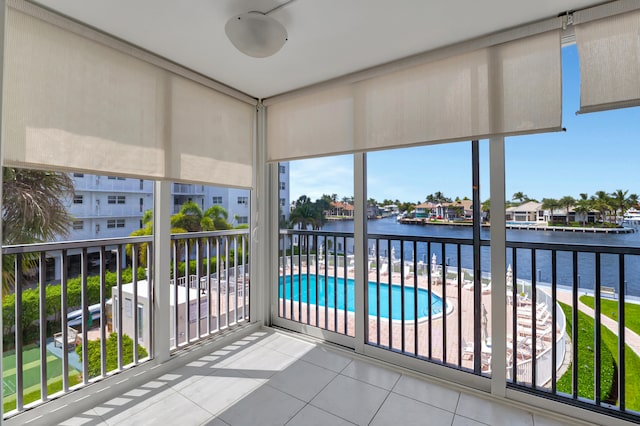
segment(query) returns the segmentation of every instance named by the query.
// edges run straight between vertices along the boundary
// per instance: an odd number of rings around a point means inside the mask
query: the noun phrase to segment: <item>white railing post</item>
[[[367,313],[366,289],[368,280],[368,271],[365,269],[367,261],[367,222],[366,218],[367,210],[366,201],[367,203],[366,174],[366,154],[362,153],[354,153],[354,229],[355,287],[355,348],[356,352],[362,352],[364,348],[366,336],[365,334]],[[345,300],[345,315],[347,315],[346,304]]]
[[[505,217],[505,170],[504,137],[490,139],[490,197],[491,203],[490,210],[491,224],[490,235],[492,284],[491,302],[492,369],[491,390],[492,394],[502,397],[506,395],[506,276],[506,240]]]
[[[249,308],[251,322],[261,322],[265,325],[270,325],[272,321],[271,315],[277,316],[277,296],[273,297],[274,293],[277,289],[278,277],[278,248],[279,234],[278,225],[279,215],[278,182],[279,176],[277,164],[266,164],[266,110],[260,103],[257,107],[253,166],[254,166],[253,190],[251,194],[250,235],[249,239],[250,249],[250,273]]]
[[[153,335],[153,357],[157,363],[163,363],[169,359],[170,351],[170,298],[169,289],[171,254],[170,234],[171,182],[155,181],[154,211],[153,215],[154,221],[153,264],[153,287],[154,291],[153,308],[153,327],[151,331]]]
[[[0,0],[0,81],[0,99],[3,99],[3,88],[4,62],[5,28],[6,9],[7,5],[5,0]],[[3,407],[4,403],[2,392],[0,392],[0,425],[3,423],[4,411]],[[2,115],[3,109],[2,103],[0,100],[0,135],[5,135],[4,134],[4,121],[2,120],[3,114]],[[3,151],[4,145],[4,138],[0,136],[0,165],[4,163],[4,155]],[[0,173],[0,209],[2,206],[2,173]],[[2,309],[2,305],[0,302],[0,330],[3,329],[2,319],[3,315]],[[2,339],[0,339],[0,354],[4,353],[4,351]],[[2,358],[0,356],[0,371],[3,371]],[[0,241],[3,241],[3,236],[0,228]],[[2,259],[2,255],[0,250],[0,262]]]

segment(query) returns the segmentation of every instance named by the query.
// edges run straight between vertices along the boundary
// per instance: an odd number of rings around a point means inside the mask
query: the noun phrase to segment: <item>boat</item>
[[[640,225],[640,210],[638,210],[634,208],[630,209],[624,214],[623,219],[623,224],[634,225]]]

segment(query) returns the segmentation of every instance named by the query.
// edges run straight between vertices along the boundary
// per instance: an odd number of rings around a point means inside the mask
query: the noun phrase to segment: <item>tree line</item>
[[[618,223],[618,215],[623,216],[631,208],[638,207],[639,199],[637,194],[628,194],[628,190],[618,189],[610,193],[601,190],[596,192],[590,196],[586,193],[580,193],[578,199],[571,196],[564,196],[558,199],[552,198],[542,198],[542,208],[550,211],[551,221],[553,223],[554,211],[565,209],[565,222],[569,224],[569,210],[573,208],[574,212],[582,216],[583,226],[586,222],[588,213],[593,211],[597,212],[600,221]]]

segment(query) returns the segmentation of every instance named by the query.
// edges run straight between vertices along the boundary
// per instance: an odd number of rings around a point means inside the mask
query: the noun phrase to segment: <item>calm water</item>
[[[507,240],[513,241],[632,247],[640,247],[640,232],[625,234],[605,234],[515,230],[507,230]],[[394,218],[368,221],[368,229],[370,234],[382,234],[472,239],[472,227],[436,225],[405,225],[397,223]],[[518,250],[517,259],[517,279],[531,279],[532,274],[536,274],[539,282],[551,282],[551,252],[539,250],[536,254],[536,268],[532,271],[531,251],[527,250]],[[628,294],[640,297],[640,259],[635,256],[625,256],[625,280]],[[578,275],[581,288],[592,289],[595,281],[595,255],[585,253],[578,255]],[[601,255],[601,285],[619,288],[618,271],[619,267],[617,256]],[[569,286],[573,283],[572,254],[564,252],[557,252],[557,281],[559,285]],[[353,221],[329,222],[323,227],[323,231],[353,232]],[[461,246],[460,263],[462,267],[471,269],[473,265],[472,247]],[[455,246],[451,245],[444,248],[446,264],[457,267],[457,255]],[[484,273],[490,273],[490,248],[483,247],[481,253],[481,268]],[[418,244],[416,252],[418,261],[430,262],[427,244]],[[432,244],[430,255],[436,254],[438,264],[442,263],[442,244]],[[405,242],[404,260],[413,260],[413,245]],[[389,249],[386,241],[381,241],[379,255],[388,256]],[[392,241],[392,246],[395,250],[395,258],[400,260],[400,241]],[[481,229],[481,239],[489,239],[489,228]],[[353,241],[347,241],[347,251],[353,254]],[[513,264],[512,254],[510,249],[507,254],[507,264]],[[368,244],[370,254],[375,240],[370,240]]]
[[[355,302],[354,279],[347,279],[346,300],[345,304],[345,294],[344,280],[340,277],[336,282],[332,276],[327,277],[326,287],[324,276],[319,276],[316,283],[316,275],[310,275],[308,281],[306,275],[294,275],[293,286],[293,300],[318,305],[322,307],[326,304],[330,309],[337,305],[338,309],[345,310],[345,305],[348,311],[355,312]],[[393,320],[402,320],[402,288],[397,285],[391,285],[391,312]],[[413,321],[415,317],[414,312],[414,288],[405,286],[404,320]],[[380,317],[389,318],[389,285],[380,283]],[[428,318],[428,311],[429,291],[422,289],[418,289],[418,319]],[[370,316],[377,316],[377,294],[376,283],[369,282],[368,312]],[[279,295],[282,299],[283,291],[287,300],[291,299],[291,276],[286,276],[284,289],[282,277],[280,278]],[[432,298],[432,314],[436,316],[442,312],[442,299],[434,294]],[[301,279],[301,290],[299,286],[299,279]]]

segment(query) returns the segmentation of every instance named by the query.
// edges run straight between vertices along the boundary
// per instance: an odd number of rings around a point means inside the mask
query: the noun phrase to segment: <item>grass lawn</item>
[[[594,355],[593,351],[594,331],[594,319],[579,311],[578,316],[580,333],[578,337],[578,360],[580,367],[578,381],[579,396],[591,399],[594,397]],[[604,401],[608,398],[613,381],[614,368],[612,363],[618,364],[618,357],[617,350],[618,340],[617,336],[605,327],[602,327],[602,340],[604,344],[602,348],[601,359],[602,366],[601,379],[602,390],[601,396]],[[640,411],[640,378],[637,374],[640,369],[640,359],[627,344],[625,348],[626,367],[625,373],[626,389],[626,408]],[[571,394],[571,384],[572,372],[570,368],[557,382],[558,391]],[[570,306],[560,303],[567,319],[567,333],[571,335],[572,320],[571,316],[572,310]]]
[[[23,380],[24,390],[23,392],[25,404],[40,398],[40,350],[38,346],[34,345],[28,345],[23,351]],[[16,388],[16,357],[14,351],[3,354],[3,395],[5,412],[15,408]],[[49,393],[57,392],[62,389],[62,360],[47,352],[47,382],[50,389]],[[75,384],[79,382],[79,372],[71,367],[69,370],[69,377],[70,385]]]
[[[625,303],[625,326],[640,335],[640,305],[633,303]],[[618,322],[618,300],[601,299],[601,312],[606,316]],[[579,298],[581,302],[593,309],[594,307],[594,297],[584,295]]]

